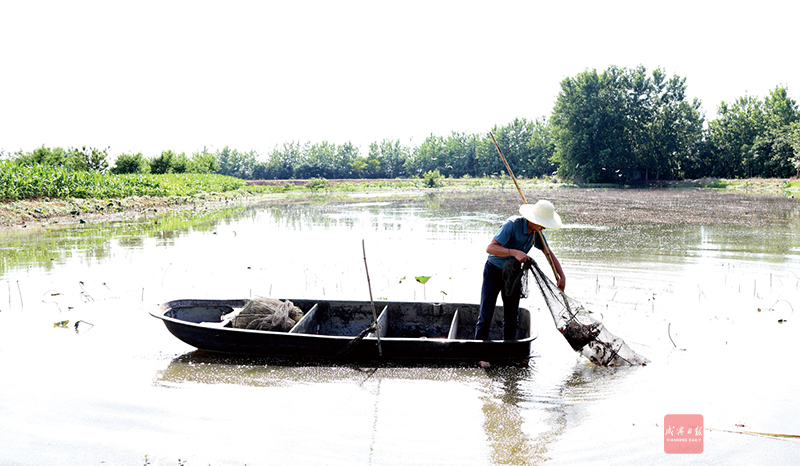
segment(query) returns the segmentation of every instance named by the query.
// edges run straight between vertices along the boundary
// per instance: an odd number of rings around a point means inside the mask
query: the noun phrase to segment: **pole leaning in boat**
[[[500,156],[522,199],[524,204],[528,204],[527,200],[521,189],[521,188],[511,168],[501,150],[492,132],[489,133]],[[549,248],[545,242],[541,231],[536,231],[543,245],[543,250],[557,282],[560,280],[560,276],[557,270],[554,262],[549,250]]]
[[[373,316],[377,341],[377,345],[379,357],[382,357],[382,351],[380,339],[380,332],[381,334],[380,324],[378,321],[371,289],[371,284],[368,271],[364,240],[362,238],[362,249],[369,292],[371,308]]]

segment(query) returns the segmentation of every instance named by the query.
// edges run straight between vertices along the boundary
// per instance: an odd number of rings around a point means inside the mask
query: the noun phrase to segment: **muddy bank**
[[[361,201],[365,198],[380,198],[389,196],[393,198],[416,197],[423,195],[417,190],[403,190],[390,189],[377,191],[358,191],[357,196],[350,192],[324,191],[305,191],[282,193],[266,193],[258,194],[243,192],[176,197],[134,197],[118,199],[37,199],[8,202],[0,202],[0,229],[40,227],[57,224],[68,224],[128,220],[144,217],[152,217],[180,212],[195,211],[199,213],[207,213],[226,208],[259,204],[344,201],[344,200]]]
[[[648,189],[627,189],[566,188],[525,192],[528,202],[533,203],[540,199],[547,199],[553,202],[566,224],[600,225],[742,225],[755,227],[794,222],[800,222],[800,199],[774,194],[748,194],[705,189],[672,189],[668,188]],[[508,190],[505,194],[489,193],[477,193],[472,196],[454,196],[443,199],[442,204],[450,204],[454,207],[488,211],[497,213],[506,212],[510,215],[518,210],[521,199],[517,192]]]
[[[60,199],[56,200],[46,199],[37,199],[0,203],[0,228],[25,228],[58,224],[68,224],[98,222],[138,218],[144,216],[154,216],[188,210],[199,210],[206,211],[229,206],[233,203],[255,202],[256,196],[228,196],[224,195],[203,195],[188,197],[134,197],[118,199]]]

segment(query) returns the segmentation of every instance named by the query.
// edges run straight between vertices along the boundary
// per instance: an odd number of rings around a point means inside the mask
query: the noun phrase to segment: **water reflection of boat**
[[[530,357],[532,341],[529,310],[520,307],[517,340],[501,341],[500,319],[503,313],[498,308],[489,341],[473,340],[479,306],[471,304],[379,301],[375,305],[380,331],[379,336],[373,332],[363,334],[373,323],[372,304],[367,301],[344,301],[293,299],[292,303],[303,311],[303,317],[288,333],[234,328],[225,318],[245,306],[247,300],[205,300],[187,299],[171,301],[161,305],[150,314],[162,320],[173,335],[188,344],[202,350],[296,359],[318,359],[332,361],[460,362],[487,361],[498,363],[516,363],[525,361]]]

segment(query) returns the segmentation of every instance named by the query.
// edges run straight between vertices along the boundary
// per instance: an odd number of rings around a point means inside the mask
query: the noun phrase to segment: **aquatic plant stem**
[[[769,433],[764,432],[744,431],[738,431],[706,427],[705,430],[721,432],[730,433],[758,436],[788,441],[796,442],[800,442],[800,435],[787,434]]]

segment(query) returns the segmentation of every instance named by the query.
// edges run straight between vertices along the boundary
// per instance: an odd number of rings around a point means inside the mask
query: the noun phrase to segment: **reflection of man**
[[[510,260],[516,260],[523,263],[531,259],[528,253],[532,246],[549,254],[559,275],[557,286],[563,291],[565,287],[565,277],[559,262],[548,246],[542,232],[545,228],[558,229],[563,225],[552,203],[546,200],[540,200],[535,204],[525,204],[519,207],[521,216],[511,217],[502,225],[487,247],[488,258],[484,268],[479,317],[476,326],[476,340],[489,340],[489,332],[498,294],[502,296],[504,316],[503,336],[506,341],[516,339],[517,319],[520,298],[519,294],[513,297],[506,294],[502,273],[505,263]]]

